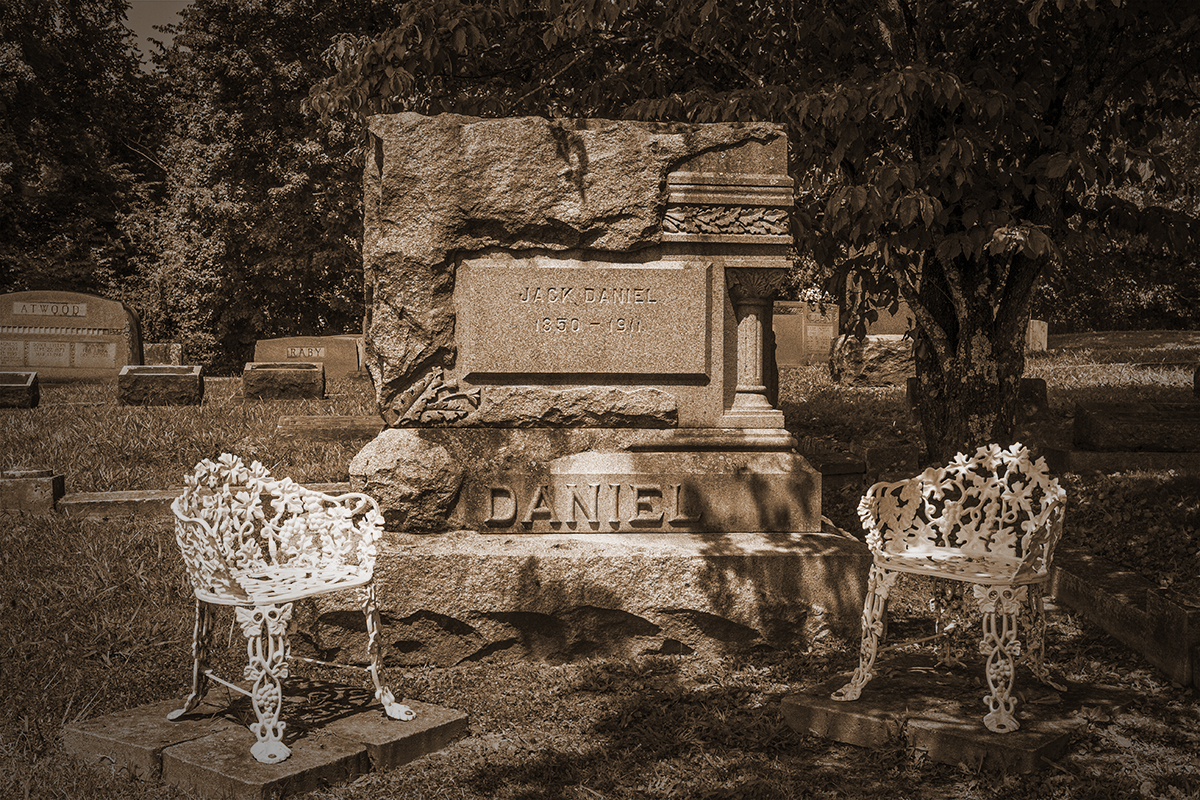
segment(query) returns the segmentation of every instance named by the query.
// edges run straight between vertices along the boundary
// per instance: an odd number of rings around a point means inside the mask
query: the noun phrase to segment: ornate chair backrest
[[[335,567],[369,578],[372,574],[383,523],[375,500],[359,492],[333,496],[300,486],[288,478],[274,479],[258,461],[248,467],[237,457],[225,453],[217,461],[203,460],[185,479],[184,493],[171,504],[176,517],[176,537],[194,590],[230,602],[245,602],[250,598],[237,582],[236,575],[285,566],[314,571]]]
[[[1006,450],[994,445],[980,447],[972,458],[960,454],[946,467],[928,469],[920,475],[904,481],[874,484],[860,502],[859,513],[873,553],[916,555],[947,552],[1012,566],[1014,578],[1047,576],[1053,551],[1060,536],[1066,495],[1058,482],[1050,477],[1043,458],[1033,462],[1030,452],[1019,443]]]

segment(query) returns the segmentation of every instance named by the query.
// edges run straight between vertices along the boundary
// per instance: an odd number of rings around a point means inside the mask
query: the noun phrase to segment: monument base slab
[[[484,659],[566,661],[596,656],[630,657],[653,654],[720,654],[757,648],[802,646],[825,634],[851,638],[857,631],[871,556],[865,545],[840,533],[608,534],[488,534],[460,531],[442,534],[388,534],[382,544],[375,577],[383,618],[384,640],[394,643],[386,655],[389,663],[432,663],[448,665]],[[335,647],[343,660],[363,651],[362,613],[345,598],[332,595],[319,599],[316,637],[324,653]]]
[[[467,732],[467,717],[459,711],[407,699],[402,701],[418,714],[412,721],[388,720],[370,690],[320,682],[295,679],[284,683],[284,720],[289,724],[283,739],[293,754],[278,764],[261,764],[249,753],[255,737],[246,726],[255,719],[248,700],[221,687],[213,690],[196,710],[176,721],[168,721],[167,714],[181,705],[181,699],[163,701],[65,727],[63,740],[65,751],[82,760],[124,771],[144,780],[164,782],[199,797],[226,800],[258,800],[302,793],[343,782],[368,771],[394,768],[448,746]]]
[[[917,750],[933,761],[995,771],[1029,773],[1062,756],[1076,727],[1084,722],[1084,707],[1115,713],[1132,699],[1134,695],[1103,687],[1068,683],[1068,691],[1060,693],[1036,682],[1032,677],[1019,670],[1015,690],[1027,699],[1016,708],[1021,727],[1008,735],[989,732],[982,721],[986,709],[982,699],[987,692],[982,663],[953,668],[936,665],[933,655],[902,655],[876,663],[877,674],[857,701],[834,701],[829,696],[849,679],[848,673],[812,689],[784,697],[781,708],[786,721],[797,732],[821,736],[852,745],[877,749],[901,745]]]

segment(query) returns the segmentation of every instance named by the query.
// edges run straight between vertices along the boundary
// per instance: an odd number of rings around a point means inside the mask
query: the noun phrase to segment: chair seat
[[[195,594],[200,600],[226,605],[257,605],[280,604],[332,592],[350,589],[366,585],[372,578],[372,572],[353,565],[323,565],[315,567],[295,567],[283,565],[269,565],[264,567],[247,570],[231,570],[232,577],[245,594],[240,596],[229,593],[196,590]]]
[[[1027,570],[1022,573],[1023,560],[991,556],[972,555],[949,549],[939,549],[926,552],[891,553],[877,551],[873,561],[883,568],[893,571],[927,575],[965,582],[989,585],[1003,584],[1016,585],[1044,582],[1050,578],[1048,573],[1041,574]]]

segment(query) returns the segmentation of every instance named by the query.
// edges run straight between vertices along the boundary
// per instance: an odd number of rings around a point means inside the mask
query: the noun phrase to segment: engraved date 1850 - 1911
[[[639,333],[645,330],[643,322],[640,318],[617,317],[592,321],[562,317],[555,318],[545,317],[535,320],[535,331],[542,333],[583,333],[588,332],[611,333]]]

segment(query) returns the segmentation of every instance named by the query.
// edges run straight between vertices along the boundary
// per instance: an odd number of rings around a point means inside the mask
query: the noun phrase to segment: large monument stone
[[[380,499],[390,530],[412,533],[469,529],[482,544],[493,536],[533,543],[541,536],[569,535],[580,550],[614,537],[679,534],[672,559],[714,536],[770,537],[773,546],[760,550],[739,539],[737,552],[816,553],[804,537],[821,537],[820,476],[798,453],[768,390],[776,366],[769,340],[773,299],[787,286],[790,209],[793,199],[784,127],[765,123],[697,125],[531,118],[488,120],[449,115],[396,114],[370,119],[373,153],[365,168],[364,267],[368,304],[363,355],[386,428],[351,462],[351,480]],[[866,569],[853,541],[831,535],[825,545]],[[833,594],[854,598],[862,576],[854,573]]]

